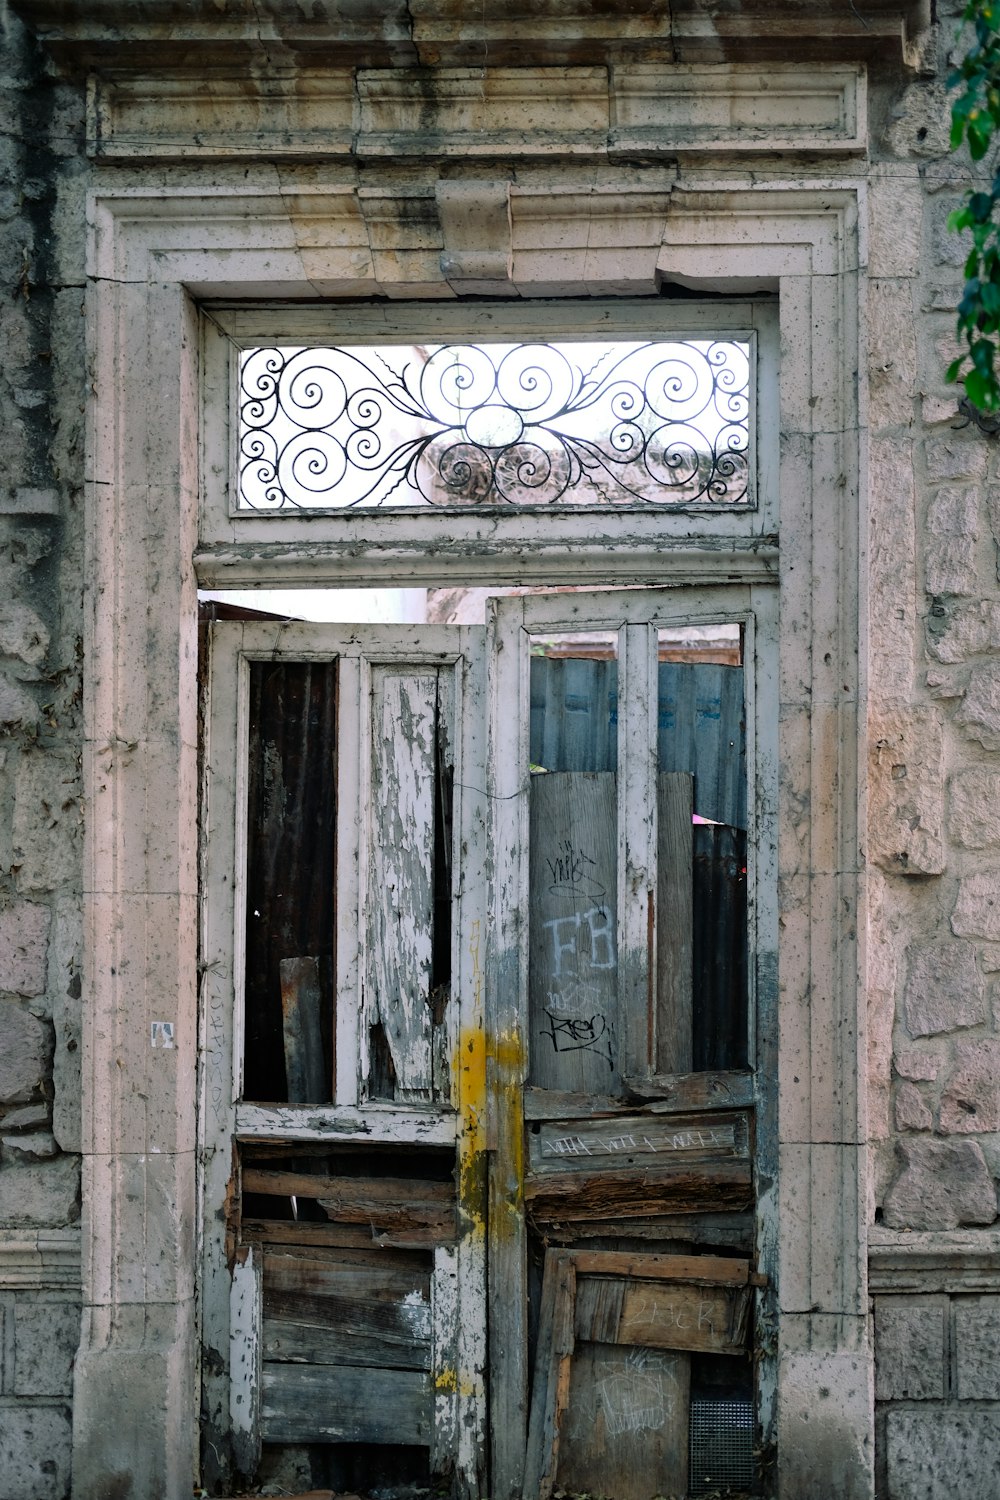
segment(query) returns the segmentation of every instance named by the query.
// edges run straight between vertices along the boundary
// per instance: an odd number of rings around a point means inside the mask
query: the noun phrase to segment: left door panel
[[[273,1475],[346,1489],[448,1477],[457,1496],[480,1493],[485,1448],[485,1192],[483,980],[480,964],[485,819],[483,630],[452,627],[338,627],[256,622],[216,622],[211,628],[204,752],[202,894],[202,1394],[206,1479]]]

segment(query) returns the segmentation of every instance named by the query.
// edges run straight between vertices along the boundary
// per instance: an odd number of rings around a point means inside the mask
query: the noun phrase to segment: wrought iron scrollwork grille
[[[736,339],[643,342],[257,348],[240,355],[239,510],[260,512],[385,506],[514,507],[621,505],[746,505],[750,500],[750,344]]]

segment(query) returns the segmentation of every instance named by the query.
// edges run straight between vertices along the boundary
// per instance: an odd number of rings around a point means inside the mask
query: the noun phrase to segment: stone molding
[[[913,1231],[893,1232],[880,1225],[869,1229],[869,1293],[959,1294],[1000,1292],[1000,1230]]]
[[[211,159],[264,155],[273,160],[318,159],[395,160],[502,158],[516,160],[568,155],[618,158],[763,152],[861,153],[867,145],[865,69],[848,64],[811,67],[778,62],[765,69],[743,64],[671,66],[623,63],[610,67],[559,67],[434,69],[433,79],[406,69],[315,69],[270,72],[265,76],[96,76],[90,80],[87,137],[90,156],[105,161]],[[433,108],[433,129],[427,126],[429,102]]]
[[[17,1230],[0,1230],[0,1291],[66,1290],[79,1292],[81,1285],[81,1231],[78,1227],[69,1229]]]
[[[127,0],[93,0],[84,7],[67,0],[16,0],[16,6],[57,60],[68,69],[132,66],[155,72],[180,65],[206,71],[225,65],[246,71],[308,65],[309,60],[351,65],[411,67],[482,66],[488,62],[518,66],[523,60],[581,64],[639,56],[675,63],[847,58],[853,60],[887,54],[897,61],[913,36],[930,26],[930,0],[862,0],[848,5],[839,0],[745,0],[738,6],[693,0],[652,0],[640,8],[626,0],[597,7],[574,0],[524,0],[483,9],[464,0],[355,0],[320,0],[306,8],[288,0],[233,0],[222,14],[215,6],[192,6],[180,0],[148,0],[139,10]]]

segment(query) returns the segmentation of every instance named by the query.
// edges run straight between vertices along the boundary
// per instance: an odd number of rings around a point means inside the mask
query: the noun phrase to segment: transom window
[[[751,339],[744,338],[571,343],[565,342],[391,344],[330,347],[274,347],[243,350],[239,358],[239,509],[253,511],[410,505],[745,505],[751,501]]]

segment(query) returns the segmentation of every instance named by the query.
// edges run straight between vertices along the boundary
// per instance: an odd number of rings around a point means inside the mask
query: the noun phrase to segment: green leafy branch
[[[982,412],[1000,411],[1000,380],[996,369],[998,337],[1000,333],[1000,226],[995,215],[1000,199],[1000,172],[995,173],[990,191],[971,190],[962,205],[948,217],[949,230],[971,233],[972,246],[964,266],[966,281],[957,316],[957,337],[968,346],[948,368],[946,380],[963,384],[968,400]],[[969,0],[962,19],[974,27],[975,39],[956,70],[948,78],[949,89],[960,90],[951,110],[951,150],[956,150],[966,141],[974,163],[984,159],[1000,126],[1000,0]]]

